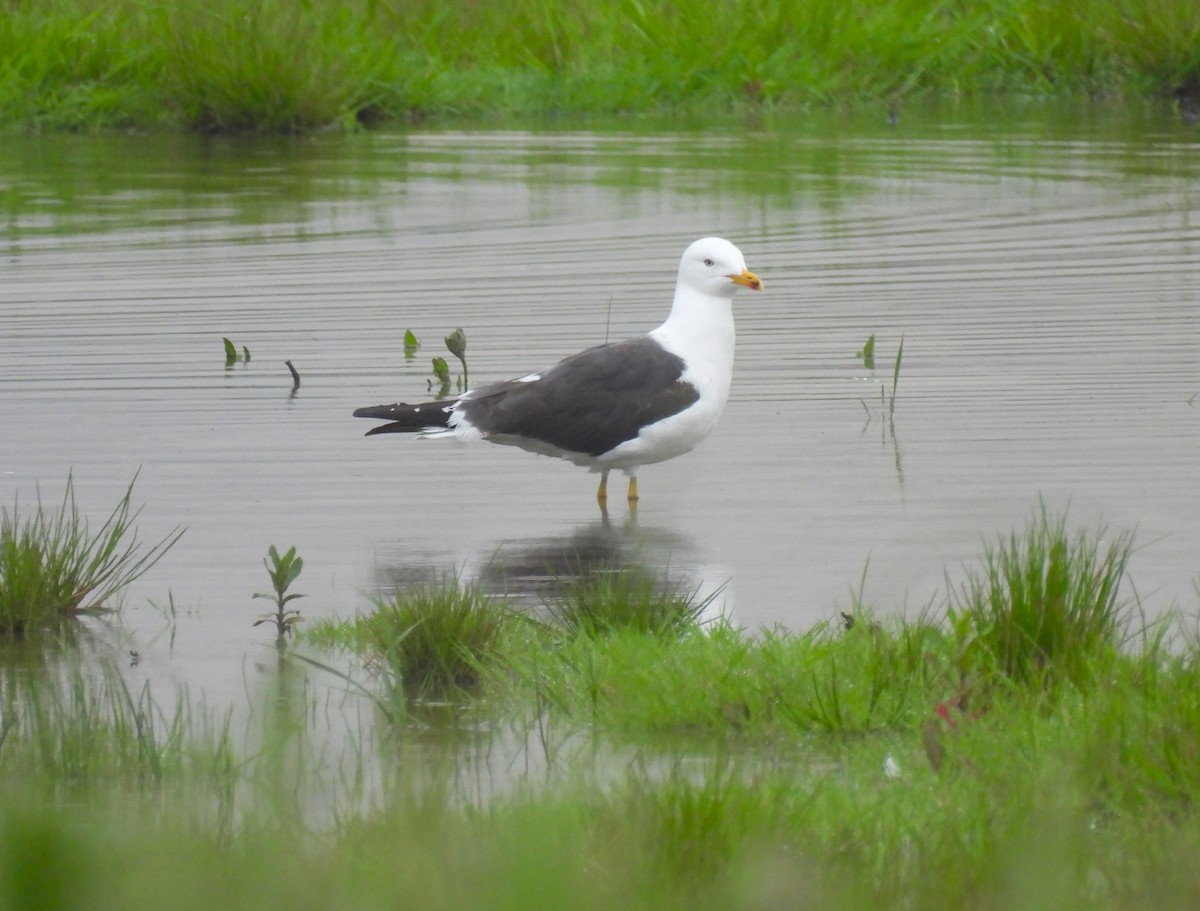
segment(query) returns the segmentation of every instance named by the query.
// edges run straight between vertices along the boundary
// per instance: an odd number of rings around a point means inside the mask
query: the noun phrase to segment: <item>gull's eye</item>
[[[714,264],[714,260],[710,258],[705,258],[703,261],[704,265],[711,268]]]

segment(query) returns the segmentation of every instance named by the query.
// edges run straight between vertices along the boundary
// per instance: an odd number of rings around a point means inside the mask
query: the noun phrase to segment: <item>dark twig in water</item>
[[[299,388],[300,384],[300,378],[294,366],[290,360],[285,360],[285,363],[291,373],[293,380],[293,389]]]

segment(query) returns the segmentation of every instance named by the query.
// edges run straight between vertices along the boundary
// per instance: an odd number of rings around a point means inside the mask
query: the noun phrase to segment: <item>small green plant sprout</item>
[[[288,552],[281,557],[274,545],[268,547],[268,556],[264,561],[274,589],[274,594],[266,593],[255,593],[252,597],[275,601],[276,611],[262,615],[252,626],[274,621],[279,641],[291,634],[293,626],[302,621],[299,610],[286,608],[290,602],[304,595],[297,593],[288,593],[288,589],[301,573],[303,564],[302,558],[296,555],[296,546],[291,547]]]
[[[450,380],[450,373],[448,364],[445,358],[438,356],[432,357],[432,367],[435,378],[442,384],[449,384]]]
[[[243,345],[240,355],[232,341],[227,337],[222,337],[224,347],[226,363],[226,367],[230,367],[240,360],[248,364],[251,359],[251,356],[247,346]]]
[[[889,420],[893,417],[899,376],[901,368],[904,346],[904,339],[902,335],[895,359],[890,394],[888,398],[888,410]]]
[[[467,343],[465,333],[462,328],[457,328],[446,337],[444,341],[448,350],[462,363],[463,372],[459,383],[461,389],[467,388],[469,380],[469,373],[465,356],[465,352]]]
[[[405,358],[407,360],[412,360],[421,346],[419,341],[411,329],[405,331],[403,343]]]
[[[881,401],[881,411],[887,415],[890,422],[893,418],[896,400],[898,383],[904,351],[904,339],[902,335],[893,365],[892,380],[890,390],[881,383],[880,387]],[[875,337],[873,333],[856,355],[868,370],[875,371]],[[868,415],[868,424],[874,416],[864,400],[859,399]]]
[[[457,390],[461,392],[468,388],[468,372],[465,358],[466,338],[464,330],[457,328],[444,338],[447,349],[462,363],[462,373],[454,380]],[[434,356],[432,360],[433,373],[438,385],[437,399],[443,398],[449,394],[452,379],[448,363],[444,357]],[[419,345],[411,332],[406,332],[405,341],[406,357],[410,357]],[[433,391],[433,379],[427,382],[427,389]],[[410,335],[414,346],[410,348],[409,343]]]
[[[861,359],[865,368],[873,371],[875,368],[874,355],[875,335],[871,334],[861,349],[856,353],[856,357]]]
[[[432,367],[434,376],[438,382],[438,390],[435,396],[440,399],[443,398],[449,394],[451,381],[449,368],[445,359],[439,356],[432,357]],[[432,390],[433,386],[433,381],[427,381],[427,388]]]

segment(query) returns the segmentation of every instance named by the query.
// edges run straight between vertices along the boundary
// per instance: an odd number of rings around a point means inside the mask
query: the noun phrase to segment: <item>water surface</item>
[[[416,130],[392,134],[253,141],[149,137],[8,137],[0,151],[0,500],[57,498],[70,471],[82,506],[101,520],[136,473],[144,540],[187,525],[183,541],[131,591],[119,640],[139,649],[138,675],[193,683],[220,697],[241,693],[274,658],[250,596],[269,585],[260,560],[269,544],[299,548],[306,616],[354,615],[376,590],[456,572],[536,605],[549,578],[600,558],[638,564],[706,594],[723,585],[715,604],[742,626],[803,628],[846,607],[858,586],[881,614],[936,605],[989,538],[1025,523],[1041,497],[1075,526],[1138,529],[1132,577],[1147,612],[1195,607],[1200,531],[1200,371],[1198,134],[1168,118],[1038,112],[994,117],[820,119],[705,129]],[[355,406],[422,397],[442,336],[462,326],[475,383],[535,371],[585,346],[653,328],[665,317],[682,248],[705,233],[734,239],[768,289],[736,300],[739,343],[732,396],[718,431],[691,455],[643,470],[636,522],[618,496],[605,522],[594,503],[595,478],[578,468],[507,448],[361,436],[370,424],[349,417]],[[902,338],[904,354],[891,421],[881,401]],[[251,362],[225,368],[220,337],[250,348]],[[412,361],[402,351],[406,328],[425,344]],[[855,354],[875,334],[875,370]],[[294,395],[284,359],[296,364],[303,382]]]

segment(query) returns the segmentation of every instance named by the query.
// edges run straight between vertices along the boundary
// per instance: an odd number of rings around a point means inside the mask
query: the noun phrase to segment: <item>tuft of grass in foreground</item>
[[[110,609],[111,599],[153,566],[182,536],[183,530],[179,528],[145,550],[140,546],[133,523],[140,511],[130,506],[134,481],[100,527],[94,530],[76,508],[72,478],[68,478],[61,503],[56,510],[45,508],[39,492],[34,513],[23,516],[19,501],[0,515],[0,635],[13,636],[46,627],[69,616]]]
[[[399,5],[378,0],[213,0],[202,5],[179,0],[9,0],[0,24],[0,121],[17,129],[180,128],[206,132],[343,130],[434,115],[466,116],[655,113],[667,112],[736,113],[863,103],[894,105],[909,98],[983,96],[1180,97],[1180,104],[1194,104],[1200,77],[1200,29],[1192,0],[960,0],[895,0],[886,4],[861,0],[716,0],[698,17],[673,0],[609,0],[599,3],[526,0],[484,5],[467,0],[417,0]]]
[[[180,911],[212,907],[214,888],[228,907],[270,909],[318,904],[350,910],[382,907],[594,909],[633,907],[654,911],[740,911],[774,906],[815,911],[914,907],[955,911],[1005,906],[1130,911],[1189,906],[1200,883],[1192,858],[1200,843],[1200,816],[1187,800],[1116,804],[1087,764],[1104,733],[1094,722],[1117,711],[1080,702],[1065,710],[1006,712],[962,731],[953,744],[955,760],[936,772],[923,763],[918,747],[902,735],[799,741],[792,750],[752,751],[726,741],[640,749],[635,757],[593,766],[576,756],[563,779],[547,780],[547,769],[493,761],[488,774],[509,777],[510,787],[477,803],[461,792],[416,787],[416,761],[398,764],[395,783],[374,801],[341,807],[330,830],[313,833],[286,809],[250,807],[236,826],[220,829],[198,822],[185,801],[164,812],[147,812],[153,801],[131,789],[124,799],[92,800],[82,814],[79,794],[61,802],[33,801],[10,776],[0,788],[0,905],[54,907],[54,896],[76,896],[75,904],[140,910],[169,906]],[[1107,760],[1103,768],[1131,783],[1138,775]],[[504,737],[496,736],[470,753],[499,751]],[[897,774],[883,773],[887,757],[895,758]]]
[[[1021,684],[1066,680],[1084,686],[1103,659],[1118,648],[1130,621],[1130,603],[1122,599],[1121,586],[1134,543],[1131,531],[1109,537],[1105,527],[1071,536],[1066,531],[1066,514],[1051,516],[1043,502],[1022,533],[1015,532],[984,549],[981,570],[971,572],[967,582],[952,594],[949,618],[964,646],[963,664],[984,667],[986,673],[997,672]]]
[[[375,611],[342,625],[317,623],[304,635],[305,641],[315,643],[344,642],[364,655],[368,662],[410,698],[444,699],[477,689],[483,678],[483,667],[496,656],[519,618],[509,608],[472,586],[462,586],[452,577],[416,590],[394,593],[391,597],[374,599]]]

